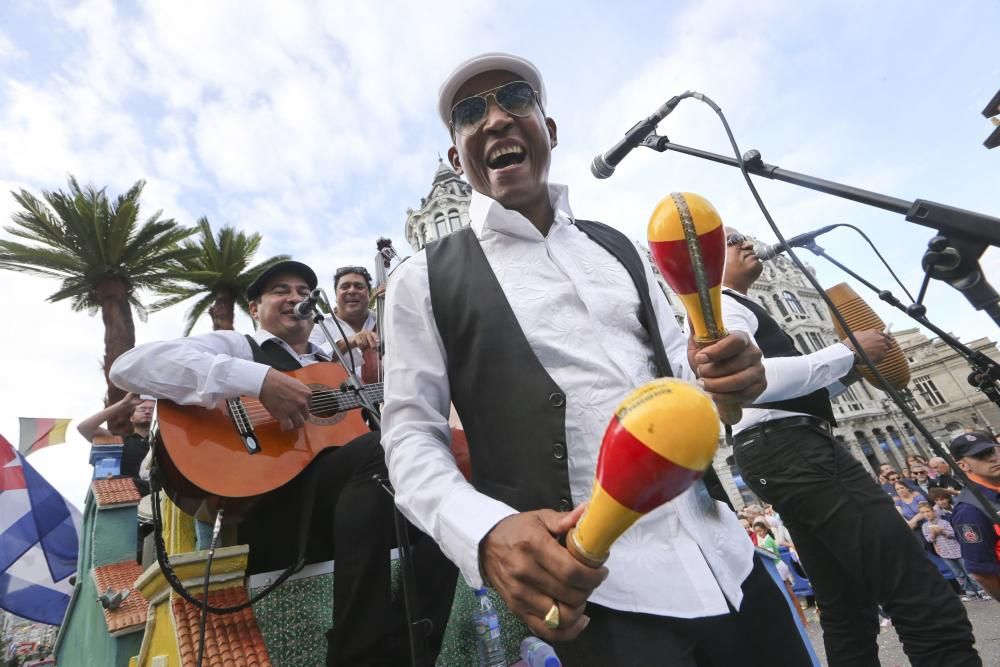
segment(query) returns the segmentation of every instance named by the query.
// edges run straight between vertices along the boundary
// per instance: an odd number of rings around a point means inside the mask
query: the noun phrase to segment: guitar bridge
[[[230,417],[236,430],[248,453],[252,455],[260,452],[261,448],[252,424],[251,420],[241,399],[227,399]]]

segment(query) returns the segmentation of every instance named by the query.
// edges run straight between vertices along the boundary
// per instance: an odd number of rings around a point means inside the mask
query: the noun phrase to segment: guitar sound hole
[[[324,425],[329,425],[334,424],[343,419],[344,414],[338,411],[338,401],[336,392],[327,386],[319,385],[309,385],[313,392],[310,402],[310,412],[311,416],[310,421],[315,424]]]

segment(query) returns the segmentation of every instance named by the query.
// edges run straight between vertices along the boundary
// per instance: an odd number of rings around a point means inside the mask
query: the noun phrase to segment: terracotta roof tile
[[[93,481],[91,488],[99,508],[118,506],[136,505],[141,501],[141,496],[133,480],[129,477],[120,477]]]
[[[209,667],[271,667],[271,661],[251,607],[239,612],[221,615],[209,613],[206,626],[205,648],[203,664]],[[182,667],[188,667],[196,665],[199,643],[200,609],[180,598],[174,598],[172,602],[178,642],[178,646]],[[232,606],[244,603],[248,600],[246,589],[237,586],[209,592],[209,603],[214,606]]]
[[[148,602],[139,591],[133,588],[133,584],[143,571],[140,565],[132,560],[96,567],[92,572],[99,595],[112,587],[116,592],[125,589],[130,591],[117,610],[103,609],[104,616],[110,633],[114,634],[126,630],[143,626],[147,621]]]

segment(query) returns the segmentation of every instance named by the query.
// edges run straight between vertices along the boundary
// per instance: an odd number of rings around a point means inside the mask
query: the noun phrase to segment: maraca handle
[[[566,548],[577,560],[583,564],[596,569],[601,567],[607,559],[609,554],[604,554],[603,557],[589,552],[581,545],[576,534],[576,529],[574,526],[569,532],[566,539]]]
[[[716,403],[716,407],[721,421],[730,426],[736,425],[742,418],[742,409],[740,405],[732,403]],[[706,347],[715,343],[725,337],[726,333],[723,337],[712,340],[696,340],[696,344],[700,348]]]
[[[740,405],[732,403],[717,403],[716,405],[721,421],[730,426],[736,425],[742,418],[742,409]]]

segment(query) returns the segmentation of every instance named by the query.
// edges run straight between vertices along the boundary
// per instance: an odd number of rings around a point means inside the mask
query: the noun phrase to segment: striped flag
[[[38,622],[57,625],[62,622],[73,588],[69,580],[76,570],[81,519],[79,511],[69,503],[0,435],[0,607],[16,615]]]
[[[48,446],[66,443],[66,432],[71,419],[55,418],[23,418],[19,418],[20,428],[19,452],[25,456]]]

